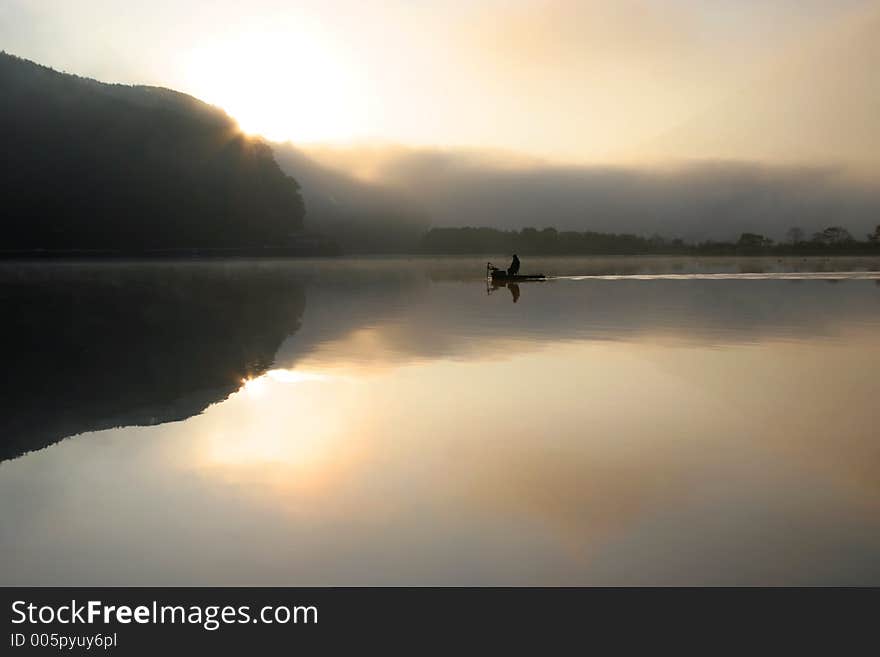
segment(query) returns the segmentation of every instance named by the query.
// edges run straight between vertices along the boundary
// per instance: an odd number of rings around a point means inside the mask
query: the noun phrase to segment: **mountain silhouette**
[[[266,142],[246,136],[226,113],[187,95],[162,88],[108,84],[59,72],[0,52],[0,133],[6,160],[0,185],[2,250],[35,250],[106,249],[136,251],[153,249],[285,246],[303,226],[304,208],[297,182],[280,171]]]

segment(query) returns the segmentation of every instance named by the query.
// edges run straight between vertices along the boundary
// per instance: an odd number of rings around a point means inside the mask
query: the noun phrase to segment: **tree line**
[[[418,251],[428,254],[525,253],[540,255],[575,255],[586,254],[611,255],[668,254],[747,255],[774,254],[832,254],[880,253],[880,224],[862,240],[857,239],[843,226],[830,226],[809,236],[802,228],[794,227],[787,232],[786,239],[778,242],[762,234],[745,232],[735,241],[713,241],[689,242],[679,238],[668,238],[657,234],[648,236],[625,233],[558,231],[554,228],[511,230],[502,230],[484,227],[434,228],[423,234]]]

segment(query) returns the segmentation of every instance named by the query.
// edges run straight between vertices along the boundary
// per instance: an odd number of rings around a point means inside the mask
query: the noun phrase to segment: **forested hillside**
[[[0,250],[118,249],[132,251],[153,249],[284,246],[303,225],[304,208],[297,182],[280,171],[267,144],[243,134],[234,121],[220,110],[187,95],[161,88],[107,84],[59,72],[0,52],[0,139],[4,146],[4,174],[0,180],[2,206]]]

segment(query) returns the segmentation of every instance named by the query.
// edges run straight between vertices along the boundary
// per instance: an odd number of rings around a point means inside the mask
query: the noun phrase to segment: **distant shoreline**
[[[0,262],[26,261],[30,262],[53,261],[121,261],[125,260],[156,261],[191,260],[198,261],[249,259],[254,260],[328,258],[338,259],[353,258],[475,258],[500,257],[510,255],[501,251],[432,253],[420,252],[396,252],[348,253],[336,251],[320,252],[310,252],[297,249],[267,248],[263,249],[185,249],[138,251],[122,251],[95,249],[65,250],[0,251]],[[817,252],[720,252],[682,251],[629,253],[526,253],[529,258],[576,258],[580,257],[617,258],[635,257],[640,258],[664,257],[699,258],[718,258],[819,259],[857,257],[880,258],[880,249]]]
[[[148,248],[133,246],[94,248],[25,248],[0,250],[0,260],[37,260],[68,259],[91,260],[145,259],[149,260],[186,259],[349,257],[392,256],[412,257],[423,256],[445,256],[480,257],[517,253],[530,257],[627,256],[734,257],[789,257],[880,256],[880,225],[863,240],[856,239],[843,227],[831,226],[807,239],[803,239],[804,230],[796,229],[799,240],[777,242],[758,233],[742,233],[737,241],[688,241],[656,235],[649,237],[634,234],[561,231],[551,228],[539,230],[532,228],[508,231],[485,227],[430,228],[417,242],[356,250],[347,249],[319,233],[304,235],[280,245],[207,247],[199,246]]]

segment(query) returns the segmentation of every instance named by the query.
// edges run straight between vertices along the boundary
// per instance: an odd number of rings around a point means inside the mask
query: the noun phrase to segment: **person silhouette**
[[[509,276],[516,276],[520,268],[520,261],[517,254],[513,254],[512,261],[510,266],[507,271]]]
[[[512,297],[513,303],[517,303],[520,296],[520,289],[518,283],[509,283],[507,286],[511,293]]]

